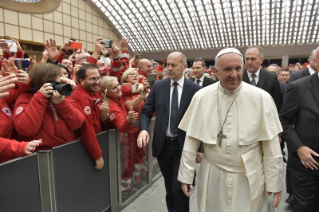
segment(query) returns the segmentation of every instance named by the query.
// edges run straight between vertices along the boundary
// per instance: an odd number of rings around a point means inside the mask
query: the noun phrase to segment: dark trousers
[[[291,171],[292,188],[293,190],[294,200],[292,212],[318,212],[319,210],[319,171],[311,171],[310,169],[305,171],[295,170],[292,166]]]
[[[289,157],[288,157],[286,169],[286,190],[288,194],[292,194],[292,189],[291,174],[291,165],[289,161]]]
[[[169,212],[189,212],[189,199],[183,192],[181,188],[181,183],[177,179],[180,162],[181,157],[181,153],[179,148],[179,144],[178,139],[174,141],[166,140],[160,155],[157,158],[161,171],[165,181],[166,195],[166,201],[167,207]]]

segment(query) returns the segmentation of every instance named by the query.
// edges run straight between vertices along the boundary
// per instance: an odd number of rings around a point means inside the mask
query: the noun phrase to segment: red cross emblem
[[[15,114],[18,115],[23,111],[23,107],[18,107],[16,110]]]
[[[11,115],[11,111],[8,107],[4,107],[3,109],[2,107],[2,110],[6,115],[11,116],[12,114]]]
[[[84,113],[88,115],[91,113],[91,108],[88,106],[87,105],[84,109]]]

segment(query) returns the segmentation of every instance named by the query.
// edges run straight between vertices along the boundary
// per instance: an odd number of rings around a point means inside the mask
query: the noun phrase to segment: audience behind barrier
[[[138,119],[150,89],[147,76],[152,73],[157,74],[157,80],[165,79],[168,75],[164,59],[159,60],[158,63],[145,59],[139,59],[138,53],[130,61],[128,49],[129,40],[122,38],[120,42],[121,50],[113,44],[110,48],[104,48],[104,42],[101,37],[97,37],[92,55],[85,51],[71,48],[72,39],[58,49],[54,39],[46,40],[45,47],[41,61],[37,65],[34,57],[29,57],[30,67],[26,71],[18,70],[14,63],[15,58],[24,58],[24,52],[18,40],[14,40],[17,46],[17,53],[10,52],[10,46],[5,40],[1,40],[3,53],[0,63],[0,107],[1,111],[0,154],[0,163],[7,161],[14,158],[29,155],[38,150],[48,150],[56,146],[81,138],[84,144],[95,163],[95,168],[99,171],[104,165],[101,149],[95,135],[103,130],[115,128],[120,129],[121,161],[121,188],[123,193],[129,193],[134,185],[139,185],[147,170],[146,149],[137,147],[136,142],[139,131]],[[303,64],[298,63],[283,67],[274,64],[268,65],[268,70],[277,74],[277,79],[284,83],[289,83],[289,76],[297,76],[308,69],[315,70],[311,54],[307,63]],[[211,78],[218,81],[219,77],[214,66],[205,67],[205,77]],[[70,92],[63,95],[57,91],[57,86],[69,85]],[[186,77],[192,79],[196,77],[189,68],[183,72]],[[69,51],[73,52],[68,59],[63,59]],[[105,49],[109,52],[103,57],[101,53]]]

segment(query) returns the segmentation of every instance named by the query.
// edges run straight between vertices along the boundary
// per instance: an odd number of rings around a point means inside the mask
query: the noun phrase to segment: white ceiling
[[[259,45],[263,47],[301,45],[319,45],[319,0],[313,0],[204,0],[96,0],[91,0],[101,11],[112,24],[121,37],[127,37],[130,41],[130,48],[133,52],[148,53],[177,50],[182,51],[215,50],[227,47],[232,47],[243,48],[253,45]]]

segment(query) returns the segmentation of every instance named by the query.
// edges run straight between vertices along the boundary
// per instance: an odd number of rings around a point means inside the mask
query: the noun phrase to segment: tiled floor
[[[136,199],[129,205],[122,210],[122,212],[167,212],[166,204],[165,199],[165,190],[164,181],[162,177],[161,177],[147,190]],[[191,192],[190,203],[190,212],[196,212],[198,211],[197,204],[197,189],[195,186],[194,188]],[[285,203],[285,199],[286,200],[288,196],[284,189],[280,205],[277,209],[277,212],[286,212],[291,211],[291,209],[287,203]],[[196,168],[198,173],[199,169],[200,165],[196,165],[198,166]]]

